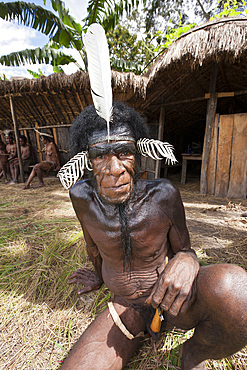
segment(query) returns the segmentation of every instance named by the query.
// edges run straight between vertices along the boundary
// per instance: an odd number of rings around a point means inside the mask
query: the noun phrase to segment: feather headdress
[[[121,140],[121,137],[115,138],[114,134],[110,137],[110,124],[112,117],[112,107],[113,103],[111,83],[111,74],[109,52],[107,41],[104,30],[100,24],[91,24],[88,29],[86,34],[84,40],[88,61],[88,71],[90,80],[91,90],[93,101],[97,114],[106,121],[107,129],[107,140]],[[64,165],[58,173],[61,182],[66,189],[68,189],[78,181],[83,176],[85,168],[92,170],[88,164],[88,151],[84,151],[74,156],[68,163]],[[165,158],[168,164],[173,164],[177,162],[173,152],[174,148],[168,143],[164,143],[158,140],[142,138],[137,141],[136,145],[137,149],[142,155],[151,157],[152,159],[159,160]]]
[[[110,130],[110,122],[112,114],[112,98],[111,75],[111,71],[109,53],[108,45],[105,33],[103,27],[99,24],[94,23],[90,25],[84,38],[84,42],[86,50],[88,61],[88,71],[90,80],[91,90],[93,100],[96,111],[99,116],[105,119],[107,124],[108,140],[109,142]]]

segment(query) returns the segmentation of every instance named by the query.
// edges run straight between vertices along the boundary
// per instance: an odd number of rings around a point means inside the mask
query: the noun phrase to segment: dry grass
[[[0,369],[57,369],[62,360],[97,313],[104,308],[110,293],[104,286],[98,293],[91,293],[78,299],[78,286],[68,286],[66,282],[69,275],[83,264],[90,267],[90,264],[83,248],[84,244],[80,227],[70,203],[68,193],[64,191],[56,179],[46,179],[47,186],[41,189],[21,191],[21,184],[13,186],[0,183],[1,198],[0,203],[0,247],[1,251],[0,276],[1,289],[0,294]],[[180,189],[186,208],[186,213],[193,244],[203,263],[228,262],[240,264],[247,269],[246,238],[247,218],[241,217],[247,206],[246,201],[229,203],[227,199],[200,196],[197,185],[186,184]],[[176,332],[165,335],[156,343],[146,338],[138,355],[130,361],[126,369],[180,369],[180,363],[178,351],[179,346],[191,333]],[[243,350],[229,360],[207,362],[208,369],[246,369],[247,359],[247,350]]]

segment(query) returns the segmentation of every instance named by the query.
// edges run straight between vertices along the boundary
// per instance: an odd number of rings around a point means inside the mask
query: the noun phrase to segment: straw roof
[[[199,127],[204,127],[207,107],[207,99],[205,94],[209,93],[210,85],[210,78],[213,65],[217,62],[218,68],[216,86],[216,91],[219,97],[226,93],[230,93],[226,98],[218,98],[217,113],[224,114],[246,112],[247,99],[247,57],[247,18],[225,18],[210,22],[191,30],[182,36],[167,49],[156,61],[144,76],[148,78],[145,102],[142,107],[152,121],[159,120],[160,106],[165,104],[165,130],[179,132],[194,128],[195,132]]]
[[[18,126],[24,128],[37,126],[60,125],[70,124],[74,119],[84,108],[92,103],[89,80],[88,75],[83,72],[77,72],[71,75],[60,73],[37,79],[14,78],[8,81],[0,81],[0,129],[12,128],[13,125],[10,107],[10,96],[12,96],[18,122]],[[143,100],[145,96],[147,78],[136,76],[132,73],[120,73],[112,71],[112,83],[114,99],[124,101],[128,104],[134,106],[138,100]]]
[[[144,76],[137,76],[132,73],[126,73],[112,72],[112,83],[115,100],[121,100],[134,107],[146,116],[149,123],[158,123],[161,105],[165,105],[165,132],[178,132],[201,129],[205,127],[207,100],[206,95],[209,91],[211,70],[214,63],[218,63],[218,71],[216,85],[216,93],[230,93],[231,97],[218,98],[217,112],[221,114],[246,112],[247,96],[243,91],[247,90],[247,18],[223,18],[193,29],[183,35],[162,54]],[[69,76],[62,74],[56,74],[38,79],[15,79],[8,81],[0,81],[0,130],[13,127],[9,101],[9,95],[13,97],[19,127],[26,127],[70,124],[73,120],[87,105],[92,104],[88,75],[82,72],[78,72]]]

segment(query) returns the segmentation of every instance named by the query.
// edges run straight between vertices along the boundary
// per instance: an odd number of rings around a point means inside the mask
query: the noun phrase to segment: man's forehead
[[[112,128],[110,126],[110,134],[108,135],[106,127],[104,130],[95,130],[90,136],[88,142],[89,147],[97,143],[108,142],[124,141],[128,141],[135,142],[135,140],[132,133],[130,129],[127,125],[122,125]]]
[[[102,154],[119,153],[123,151],[127,151],[133,154],[135,154],[136,150],[135,143],[131,141],[113,141],[109,142],[105,141],[105,142],[98,143],[91,146],[90,145],[89,151],[89,155],[91,159],[95,158],[97,155]]]

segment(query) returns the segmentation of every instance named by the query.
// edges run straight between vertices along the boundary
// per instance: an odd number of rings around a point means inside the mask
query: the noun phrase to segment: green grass
[[[58,369],[61,362],[95,316],[104,310],[112,293],[104,286],[98,291],[79,297],[77,293],[79,289],[78,285],[67,285],[69,275],[83,266],[92,268],[85,251],[85,246],[81,229],[72,209],[67,192],[62,191],[58,183],[35,192],[31,190],[22,193],[19,186],[13,188],[7,187],[0,183],[1,198],[0,215],[0,351],[0,369],[43,369],[50,370]],[[180,369],[179,345],[190,336],[193,332],[173,331],[166,334],[157,342],[149,338],[143,341],[140,351],[129,363],[124,369]],[[207,369],[246,369],[247,359],[247,351],[243,350],[229,359],[225,359],[221,361],[207,361]],[[213,257],[200,250],[198,254],[202,264],[215,262]],[[221,255],[223,260],[227,255]],[[240,265],[242,260],[240,255]]]

